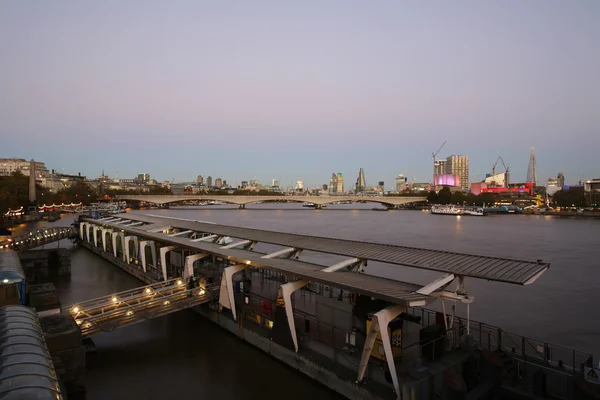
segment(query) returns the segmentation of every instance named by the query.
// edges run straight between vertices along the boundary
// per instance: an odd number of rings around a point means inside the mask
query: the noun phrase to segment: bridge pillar
[[[294,345],[296,354],[298,351],[298,346],[297,335],[295,327],[294,315],[292,302],[291,295],[297,290],[309,284],[310,282],[306,280],[300,280],[288,283],[281,285],[282,293],[284,300],[284,304],[289,327]]]
[[[144,272],[148,271],[147,270],[147,263],[145,250],[146,246],[150,246],[151,250],[151,252],[152,262],[155,267],[157,265],[156,260],[156,250],[155,246],[154,241],[146,240],[147,241],[142,241],[139,243],[142,262],[142,267]]]
[[[374,314],[373,315],[371,323],[364,346],[359,366],[358,377],[357,382],[360,382],[364,377],[365,371],[371,355],[376,338],[380,333],[383,344],[385,356],[392,379],[395,391],[399,399],[401,395],[398,378],[395,366],[388,329],[388,324],[401,313],[406,311],[407,307],[402,305],[392,305]]]
[[[167,270],[166,255],[169,251],[173,250],[177,247],[175,246],[164,246],[166,247],[162,247],[159,249],[160,255],[161,265],[164,282],[168,280],[167,274]]]
[[[321,210],[323,209],[323,205],[319,204],[315,204],[315,205],[314,209],[317,210]]]
[[[183,278],[186,279],[191,277],[194,275],[193,266],[194,262],[201,259],[209,256],[209,254],[205,253],[201,253],[197,254],[191,255],[187,257],[186,256],[184,272]]]
[[[237,317],[235,304],[232,278],[235,273],[245,269],[248,266],[241,264],[236,265],[224,268],[221,283],[219,300],[220,308],[227,308],[231,309],[233,316],[234,320],[237,320]]]
[[[245,209],[246,207],[246,205],[244,204],[240,204],[239,207],[239,209]]]
[[[130,259],[132,258],[130,252],[130,247],[129,245],[131,241],[133,241],[136,254],[134,255],[137,259],[138,242],[138,238],[135,236],[126,236],[125,239],[124,248],[125,246],[126,261],[129,265],[130,263]]]
[[[120,237],[121,243],[123,250],[123,256],[122,254],[123,261],[126,261],[125,248],[124,240],[125,234],[122,232],[112,232],[111,236],[112,236],[113,253],[115,258],[118,256],[117,247],[117,237]]]

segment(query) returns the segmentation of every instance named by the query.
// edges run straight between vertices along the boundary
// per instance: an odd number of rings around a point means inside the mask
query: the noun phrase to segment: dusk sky
[[[343,172],[348,190],[363,167],[369,186],[382,179],[390,190],[398,173],[414,176],[417,182],[432,181],[432,153],[448,140],[440,155],[461,154],[470,156],[471,180],[482,180],[500,154],[510,167],[512,181],[525,181],[530,148],[535,146],[540,182],[562,171],[571,185],[584,178],[600,177],[598,154],[600,143],[600,0],[413,2],[385,1],[100,1],[4,1],[0,2],[0,157],[34,158],[59,171],[97,177],[102,171],[125,179],[145,171],[158,180],[190,181],[199,174],[225,178],[229,184],[256,177],[264,183],[277,178],[285,185],[301,177],[310,186],[327,183],[332,172]]]

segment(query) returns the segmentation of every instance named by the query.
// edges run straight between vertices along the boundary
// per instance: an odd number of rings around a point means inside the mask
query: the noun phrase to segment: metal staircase
[[[178,278],[141,287],[83,302],[71,306],[67,309],[81,329],[83,338],[99,332],[109,332],[119,327],[130,325],[209,302],[218,289],[217,285],[191,287],[189,280]]]

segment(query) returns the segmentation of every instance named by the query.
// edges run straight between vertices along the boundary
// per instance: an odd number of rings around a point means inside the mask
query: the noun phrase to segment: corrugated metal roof
[[[364,274],[339,272],[332,273],[322,272],[324,266],[290,259],[270,259],[260,258],[265,254],[238,249],[223,249],[221,245],[205,242],[193,242],[189,239],[180,237],[173,237],[160,233],[138,230],[140,236],[175,245],[201,252],[209,252],[239,262],[250,261],[252,265],[277,271],[287,276],[321,283],[399,304],[435,300],[435,297],[413,293],[422,287],[421,286],[399,281]],[[104,224],[128,231],[134,231],[135,229],[109,223]],[[89,221],[102,224],[102,221]]]
[[[17,252],[13,250],[9,249],[0,250],[0,285],[5,278],[10,281],[21,280],[25,279],[25,274],[21,264],[20,259]]]
[[[142,230],[150,230],[154,227],[169,225],[180,228],[267,243],[313,251],[375,261],[392,264],[437,271],[469,277],[522,285],[530,283],[549,268],[550,264],[546,262],[468,254],[412,247],[302,235],[230,226],[136,214],[128,214],[125,219],[145,222],[150,224],[137,229]]]
[[[5,306],[0,308],[0,383],[0,399],[19,399],[58,400],[62,399],[58,380],[51,357],[47,348],[37,315],[34,310],[24,306]]]

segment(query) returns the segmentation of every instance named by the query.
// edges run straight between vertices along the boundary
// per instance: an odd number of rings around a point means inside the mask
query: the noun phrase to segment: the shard
[[[366,186],[364,172],[363,168],[360,168],[358,177],[356,183],[356,193],[363,192],[366,190]]]
[[[536,163],[535,152],[533,147],[532,147],[530,152],[530,156],[527,175],[527,182],[532,182],[533,186],[537,186],[538,181],[538,177]]]

